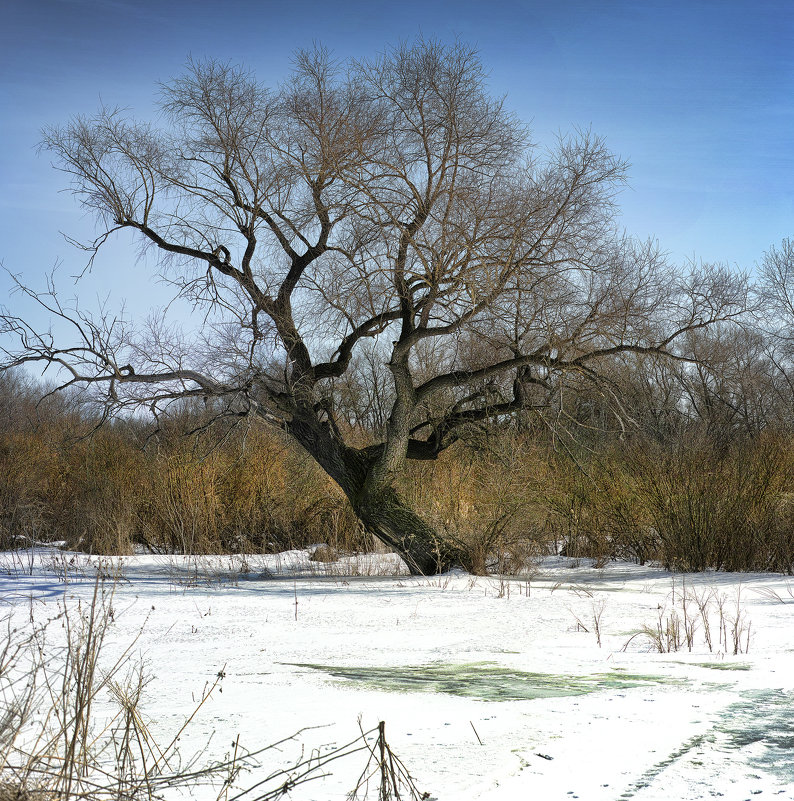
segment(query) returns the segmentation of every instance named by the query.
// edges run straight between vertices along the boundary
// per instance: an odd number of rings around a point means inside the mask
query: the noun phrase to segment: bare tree
[[[784,238],[779,247],[772,246],[764,255],[760,269],[760,289],[768,314],[767,320],[778,337],[790,340],[794,339],[794,271],[794,240]]]
[[[163,274],[200,315],[200,336],[178,336],[163,318],[139,333],[114,318],[69,311],[52,292],[37,297],[53,314],[72,320],[80,341],[64,348],[11,314],[4,315],[5,329],[19,335],[22,347],[7,355],[9,365],[41,360],[66,372],[65,385],[82,384],[101,390],[108,410],[143,404],[160,413],[177,398],[208,397],[228,415],[257,416],[283,427],[343,489],[364,526],[403,556],[412,572],[428,574],[465,559],[458,545],[441,537],[402,500],[395,485],[408,459],[433,459],[471,427],[505,418],[524,408],[562,371],[595,376],[599,361],[626,352],[675,354],[675,344],[685,332],[736,316],[743,304],[744,285],[722,269],[710,267],[677,274],[652,245],[635,242],[616,231],[614,199],[627,168],[589,131],[560,139],[555,149],[540,154],[524,125],[487,92],[482,65],[472,48],[423,40],[389,50],[375,61],[338,63],[321,50],[297,54],[290,79],[272,91],[241,69],[214,62],[190,63],[187,74],[161,89],[167,125],[160,129],[128,120],[111,108],[46,131],[43,144],[71,177],[76,198],[102,223],[102,235],[86,246],[92,261],[115,230],[130,229],[162,258]],[[377,441],[356,449],[337,419],[338,390],[360,354],[382,353],[391,386],[372,388],[379,404],[390,403]]]

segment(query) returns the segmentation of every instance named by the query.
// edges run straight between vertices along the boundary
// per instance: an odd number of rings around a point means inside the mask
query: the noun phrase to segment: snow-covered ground
[[[612,562],[602,569],[560,558],[547,559],[530,578],[471,577],[458,571],[431,579],[387,574],[389,557],[370,557],[329,564],[309,563],[305,553],[293,552],[276,557],[197,559],[139,556],[114,560],[121,577],[116,588],[111,648],[122,648],[146,622],[137,646],[153,677],[142,704],[154,733],[165,738],[194,707],[204,687],[224,672],[219,686],[182,736],[182,754],[198,749],[211,737],[208,755],[221,758],[235,742],[252,751],[304,728],[301,736],[262,756],[263,772],[287,766],[303,752],[345,744],[383,719],[390,746],[410,770],[419,789],[442,801],[513,799],[615,801],[619,799],[794,798],[794,581],[778,575],[673,575],[654,568]],[[29,561],[25,555],[0,554],[0,606],[15,610],[18,620],[50,617],[59,601],[72,605],[91,596],[95,576],[87,557],[46,550]],[[329,763],[327,776],[293,790],[290,799],[343,799],[353,787],[367,760],[364,753]],[[258,779],[253,772],[240,780],[241,787]],[[655,650],[653,631],[666,651]]]

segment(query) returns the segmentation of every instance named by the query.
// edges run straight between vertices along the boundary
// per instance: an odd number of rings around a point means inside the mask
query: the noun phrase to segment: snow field
[[[185,559],[144,555],[112,560],[120,576],[113,601],[115,622],[107,646],[109,658],[144,628],[135,649],[152,677],[141,706],[154,732],[166,739],[192,710],[205,685],[226,674],[181,739],[183,757],[208,745],[207,757],[221,758],[236,740],[251,751],[308,727],[297,740],[263,756],[263,771],[286,767],[302,753],[346,743],[384,719],[389,743],[423,791],[440,800],[579,799],[595,801],[773,797],[794,800],[794,584],[782,575],[672,575],[658,569],[618,563],[599,569],[560,558],[546,559],[535,575],[510,580],[453,573],[431,578],[377,575],[394,568],[378,556],[354,564],[314,565],[300,552],[271,557]],[[95,571],[87,557],[43,552],[26,562],[6,553],[0,572],[0,597],[19,621],[50,616],[59,600],[71,606],[93,593]],[[344,799],[367,761],[357,755],[331,764],[332,775],[295,789],[289,797],[297,800]],[[683,597],[687,597],[692,651],[683,638],[677,650],[660,654],[642,628],[666,627],[674,610],[681,618]],[[712,650],[691,599],[710,595]],[[726,643],[718,643],[721,604]],[[239,780],[242,788],[258,779],[253,772]],[[733,631],[738,629],[740,652],[735,655]]]

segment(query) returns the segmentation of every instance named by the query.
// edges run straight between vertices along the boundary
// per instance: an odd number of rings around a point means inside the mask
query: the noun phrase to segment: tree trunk
[[[446,539],[411,509],[390,485],[382,485],[372,488],[367,480],[374,460],[364,452],[345,446],[330,430],[327,424],[304,418],[292,420],[288,425],[288,432],[294,437],[346,494],[355,513],[367,531],[399,554],[413,575],[434,575],[445,571],[456,565],[466,566],[465,552],[460,547]]]
[[[465,566],[465,555],[461,548],[437,533],[435,529],[408,507],[392,487],[384,487],[375,492],[353,501],[353,509],[368,531],[389,547],[393,548],[403,559],[412,575],[432,575],[444,572],[456,565]]]

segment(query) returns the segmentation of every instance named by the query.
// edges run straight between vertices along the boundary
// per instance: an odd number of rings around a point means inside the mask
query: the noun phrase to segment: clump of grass
[[[164,744],[155,738],[143,714],[142,699],[148,681],[142,663],[129,663],[140,631],[117,656],[108,658],[106,643],[115,621],[114,597],[116,582],[98,573],[91,598],[73,608],[61,603],[56,617],[21,631],[11,626],[9,618],[0,647],[0,800],[49,801],[76,799],[161,799],[168,788],[206,783],[222,785],[244,768],[245,760],[210,764],[200,769],[173,770],[179,763],[178,740],[221,681],[221,674],[203,692],[198,703],[171,740]],[[113,709],[109,716],[95,712],[99,694],[110,696]],[[56,622],[63,635],[61,644],[52,641],[50,629]]]
[[[741,586],[737,590],[732,602],[727,595],[712,588],[698,590],[683,584],[677,589],[674,582],[672,592],[667,602],[659,607],[657,619],[652,623],[643,625],[623,646],[624,651],[636,640],[644,642],[648,649],[663,654],[686,650],[691,652],[702,645],[711,653],[716,651],[723,654],[737,655],[749,652],[752,626],[742,600]]]

